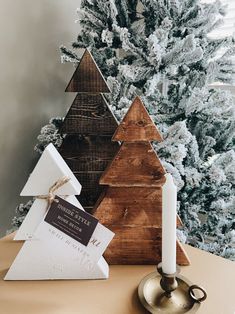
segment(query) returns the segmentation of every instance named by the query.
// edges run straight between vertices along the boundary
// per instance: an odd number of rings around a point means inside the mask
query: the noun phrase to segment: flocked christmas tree
[[[234,38],[213,39],[207,35],[221,23],[226,9],[219,1],[205,5],[198,0],[171,1],[167,0],[145,0],[137,1],[123,0],[117,1],[83,0],[78,14],[82,29],[73,45],[72,51],[62,47],[65,60],[76,61],[76,49],[85,46],[90,47],[112,89],[112,108],[117,118],[121,118],[130,104],[134,93],[141,94],[144,103],[163,135],[164,141],[153,146],[163,162],[165,169],[173,174],[179,188],[179,214],[184,224],[184,234],[188,242],[220,255],[235,259],[235,208],[234,185],[235,171],[234,136],[235,124],[233,99],[229,92],[211,88],[207,85],[216,81],[231,83],[234,70],[230,57],[235,53]],[[222,47],[224,52],[219,53]]]
[[[136,97],[123,120],[118,127],[112,139],[114,141],[121,141],[122,145],[115,157],[104,172],[100,180],[100,184],[108,186],[104,194],[103,198],[98,201],[93,213],[100,222],[105,225],[115,233],[115,237],[108,249],[106,253],[106,259],[111,264],[155,264],[161,262],[161,237],[162,231],[161,227],[162,207],[162,186],[165,181],[165,171],[150,142],[154,140],[158,141],[162,141],[162,137],[147,112],[140,98]],[[177,263],[180,265],[188,265],[189,261],[186,254],[178,241],[177,241]]]
[[[101,175],[108,163],[114,156],[119,146],[118,143],[112,143],[111,138],[118,124],[110,110],[102,93],[110,93],[109,89],[103,77],[89,51],[85,50],[80,62],[75,71],[66,89],[66,92],[78,92],[64,120],[60,129],[60,133],[65,135],[62,144],[59,149],[60,153],[81,183],[83,188],[79,199],[87,211],[91,210],[98,198],[102,190],[98,183]]]
[[[73,45],[73,50],[62,47],[62,60],[75,62],[79,60],[76,49],[89,46],[97,62],[112,89],[112,108],[117,118],[121,119],[129,106],[135,93],[142,95],[145,105],[164,137],[164,141],[153,146],[160,157],[166,170],[172,173],[179,189],[179,212],[184,224],[184,232],[179,232],[188,242],[225,257],[235,259],[235,215],[234,178],[235,164],[234,143],[234,108],[232,96],[229,92],[210,88],[209,84],[218,81],[231,84],[234,70],[230,57],[234,54],[234,37],[212,39],[208,34],[222,23],[225,7],[218,1],[208,4],[202,3],[198,0],[183,0],[179,1],[161,0],[93,0],[82,0],[81,7],[78,11],[80,24],[82,29]],[[37,148],[42,149],[51,139],[59,143],[56,125],[61,121],[56,119],[42,130]],[[21,205],[20,210],[25,210]]]

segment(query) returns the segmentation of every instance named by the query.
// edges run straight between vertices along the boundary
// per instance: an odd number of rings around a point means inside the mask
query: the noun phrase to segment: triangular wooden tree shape
[[[163,140],[139,97],[136,97],[130,108],[113,136],[114,141],[124,141],[115,157],[104,172],[100,180],[100,184],[108,185],[102,196],[97,202],[92,213],[100,220],[100,222],[115,232],[115,237],[105,254],[107,261],[111,264],[155,264],[161,261],[161,242],[162,186],[165,181],[165,171],[151,145],[150,141],[155,140]],[[189,260],[185,251],[177,240],[177,263],[181,265],[189,265]],[[177,217],[177,224],[181,225],[180,217]]]
[[[140,97],[137,96],[130,107],[123,120],[118,127],[115,133],[114,132],[113,140],[118,141],[134,141],[132,142],[141,141],[162,141],[162,137],[148,113],[141,100]]]
[[[90,52],[86,49],[81,59],[79,64],[74,73],[67,87],[66,88],[66,92],[92,93],[109,93],[110,90],[104,78]]]
[[[164,178],[165,171],[150,142],[124,142],[121,146],[119,151],[111,163],[107,168],[103,174],[99,183],[112,186],[161,186],[165,181],[165,176]]]
[[[109,107],[103,95],[101,94],[86,94],[78,93],[75,98],[66,116],[62,126],[61,131],[64,134],[91,134],[95,135],[99,134],[104,135],[112,135],[115,131],[118,124]]]
[[[83,205],[86,211],[90,212],[103,189],[99,184],[99,180],[101,175],[118,150],[120,144],[110,141],[118,125],[118,123],[112,113],[102,93],[110,91],[99,69],[89,51],[85,50],[80,62],[74,73],[72,78],[65,91],[78,92],[63,122],[60,132],[64,138],[59,151],[83,187],[79,200]]]

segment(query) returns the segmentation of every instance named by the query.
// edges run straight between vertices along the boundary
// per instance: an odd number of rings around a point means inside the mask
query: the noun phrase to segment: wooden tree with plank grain
[[[99,219],[100,223],[104,224],[115,233],[115,237],[105,253],[105,257],[110,264],[155,264],[161,261],[161,252],[162,186],[165,181],[165,171],[150,142],[151,141],[162,141],[162,137],[157,129],[139,97],[136,97],[121,123],[114,134],[112,140],[123,142],[118,152],[103,174],[100,180],[100,184],[107,185],[103,195],[99,200],[94,208],[93,214]],[[189,260],[184,250],[177,240],[177,263],[181,265],[189,265]],[[177,216],[177,224],[181,224],[180,220]]]
[[[90,212],[102,191],[103,187],[99,185],[99,181],[100,177],[107,165],[112,160],[120,145],[111,141],[112,136],[118,125],[117,121],[110,110],[108,105],[103,95],[110,92],[109,88],[90,52],[86,49],[66,89],[66,92],[78,92],[64,120],[60,133],[65,136],[59,151],[62,156],[77,178],[82,186],[82,191],[79,199],[83,205],[86,211]]]

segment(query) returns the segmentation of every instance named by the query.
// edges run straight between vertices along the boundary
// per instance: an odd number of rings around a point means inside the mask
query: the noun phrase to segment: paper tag
[[[76,253],[79,259],[82,255],[82,258],[86,257],[86,260],[92,260],[93,262],[97,262],[103,254],[108,245],[114,236],[113,232],[98,222],[94,231],[87,245],[86,246],[79,242],[69,235],[60,230],[56,227],[47,222],[46,222],[45,217],[38,226],[34,234],[34,239],[49,241],[53,243],[53,247],[58,247],[62,254],[67,254],[68,258]],[[81,208],[80,210],[84,212]],[[49,214],[50,208],[48,212]],[[64,202],[68,203],[67,201]]]
[[[68,202],[61,198],[56,196],[54,201],[48,211],[46,216],[44,220],[48,223],[84,245],[87,246],[96,227],[98,223],[97,219],[91,215]]]

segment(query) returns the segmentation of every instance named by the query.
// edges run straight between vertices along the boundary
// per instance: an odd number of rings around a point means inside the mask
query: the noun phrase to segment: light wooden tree
[[[104,185],[108,185],[102,198],[97,202],[93,213],[99,220],[103,224],[115,232],[115,237],[106,252],[105,256],[109,264],[155,264],[161,261],[161,231],[162,195],[161,188],[165,181],[165,171],[150,142],[151,141],[162,141],[162,137],[153,122],[139,97],[136,97],[124,118],[115,133],[112,140],[123,142],[118,152],[103,174],[100,180],[100,184]],[[180,243],[177,240],[177,263],[181,265],[189,265],[189,260]],[[178,217],[177,222],[181,224]]]
[[[110,91],[98,67],[89,51],[85,50],[80,62],[73,75],[66,89],[66,92],[78,92],[64,120],[60,133],[65,135],[62,145],[59,150],[60,153],[77,178],[81,183],[83,187],[79,200],[83,205],[86,211],[90,212],[102,191],[103,187],[99,185],[99,181],[100,177],[107,165],[113,158],[119,147],[118,143],[112,143],[111,138],[118,124],[109,107],[102,93],[109,93]]]

